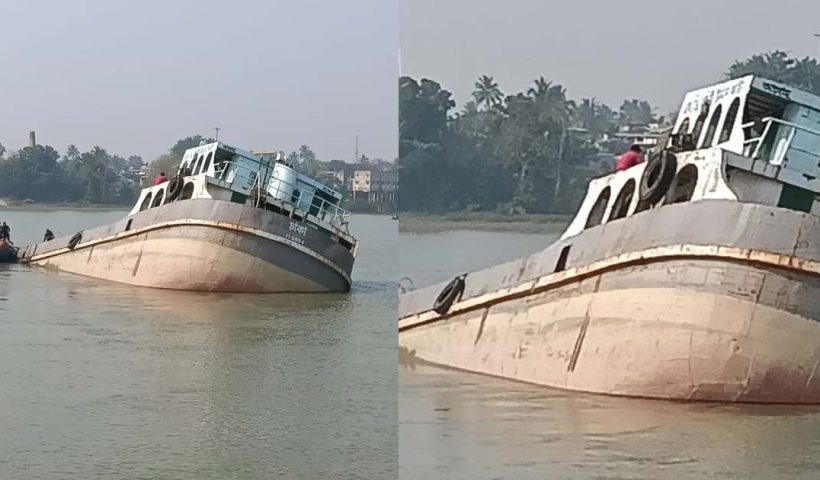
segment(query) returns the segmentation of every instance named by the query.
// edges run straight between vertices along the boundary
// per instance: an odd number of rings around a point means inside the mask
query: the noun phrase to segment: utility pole
[[[356,134],[355,141],[354,160],[354,164],[358,163],[359,157],[359,138]]]
[[[820,47],[820,33],[815,33],[814,36],[818,41],[818,47]],[[817,51],[820,53],[820,50]],[[820,59],[820,56],[819,57]]]
[[[215,133],[215,140],[218,141],[219,139],[219,134],[220,128],[218,127],[214,127]]]

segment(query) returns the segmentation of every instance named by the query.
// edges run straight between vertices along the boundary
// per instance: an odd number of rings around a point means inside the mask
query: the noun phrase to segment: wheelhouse
[[[353,250],[356,242],[349,232],[350,213],[341,207],[343,195],[312,178],[298,172],[284,161],[284,152],[272,152],[258,154],[233,147],[222,142],[214,142],[186,150],[173,178],[168,182],[144,188],[129,215],[177,201],[195,198],[207,198],[245,204],[273,211],[307,223],[332,236],[347,248]]]

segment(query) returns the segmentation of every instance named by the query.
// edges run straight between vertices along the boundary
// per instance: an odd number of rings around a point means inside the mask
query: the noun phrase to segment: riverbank
[[[0,199],[0,210],[35,211],[70,210],[76,211],[78,210],[85,211],[113,211],[130,210],[133,205],[115,204],[103,204],[81,203],[70,202],[48,203],[42,203],[38,202],[30,203],[8,199]]]
[[[482,212],[458,212],[442,214],[431,214],[415,212],[400,212],[399,228],[400,232],[419,233],[434,233],[439,231],[458,230],[487,231],[506,231],[520,233],[547,234],[557,234],[562,232],[572,219],[572,215],[534,214],[506,214]]]

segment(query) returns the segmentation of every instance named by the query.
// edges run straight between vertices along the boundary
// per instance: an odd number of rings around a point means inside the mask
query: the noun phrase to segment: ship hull
[[[644,236],[634,241],[606,235],[596,228],[551,247],[540,254],[475,274],[475,281],[446,316],[418,307],[432,302],[441,286],[407,297],[400,325],[399,341],[404,357],[525,382],[583,392],[664,399],[764,403],[820,403],[820,280],[817,217],[775,209],[760,209],[723,202],[661,209],[617,222],[609,228]],[[679,216],[678,220],[708,211],[735,217],[736,221],[678,236],[667,230],[641,230],[641,222],[658,225],[652,215]],[[583,257],[570,255],[567,271],[551,271],[562,248],[584,246]],[[767,222],[754,222],[755,218],[774,220],[779,228],[767,231]],[[592,242],[584,235],[611,239],[609,243]],[[748,236],[736,220],[750,221]],[[719,228],[727,232],[725,243],[717,242]],[[695,240],[697,234],[712,238],[712,243]],[[671,244],[672,239],[689,241],[685,246]]]
[[[0,240],[0,263],[15,263],[17,260],[17,253],[15,249],[5,241]]]
[[[25,247],[22,256],[25,263],[101,279],[138,286],[181,290],[231,292],[345,292],[349,290],[353,256],[326,234],[279,214],[222,201],[199,199],[174,203],[139,213],[114,224],[83,232],[82,239],[73,249],[69,248],[70,237]]]

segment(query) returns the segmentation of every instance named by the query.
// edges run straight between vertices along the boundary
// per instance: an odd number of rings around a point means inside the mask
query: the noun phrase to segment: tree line
[[[47,145],[28,146],[16,151],[8,152],[0,144],[0,197],[8,197],[19,200],[32,200],[40,202],[68,202],[122,204],[134,201],[137,189],[134,179],[125,174],[130,166],[138,168],[144,163],[139,156],[124,157],[110,153],[98,145],[86,152],[80,152],[75,145],[70,145],[62,155],[52,147]]]
[[[401,76],[399,84],[400,179],[402,192],[400,206],[402,210],[438,213],[450,211],[492,211],[510,213],[573,213],[583,198],[589,179],[612,170],[615,155],[627,149],[629,144],[613,135],[625,126],[672,122],[671,116],[661,117],[647,101],[639,99],[625,99],[617,110],[592,98],[570,99],[564,86],[538,77],[526,91],[505,94],[492,76],[482,75],[475,83],[472,99],[458,110],[450,92],[433,80]],[[729,78],[752,73],[820,95],[820,64],[813,58],[796,59],[781,51],[774,51],[732,63],[725,75]]]
[[[98,145],[86,152],[82,152],[74,145],[69,145],[63,154],[48,145],[28,146],[16,151],[9,151],[0,143],[0,199],[5,197],[20,201],[27,200],[52,203],[74,203],[128,205],[135,202],[141,188],[150,184],[153,177],[164,171],[168,176],[173,176],[186,150],[215,140],[206,136],[194,135],[179,139],[168,151],[146,166],[141,156],[133,155],[126,158],[109,152]],[[370,159],[362,155],[355,164],[337,160],[321,161],[308,145],[301,145],[299,149],[287,155],[287,161],[299,171],[317,179],[344,193],[345,187],[331,171],[346,171],[346,177],[355,169],[369,169],[382,170],[392,168],[394,164],[378,159]],[[146,174],[144,179],[140,182],[139,170],[144,170]]]

